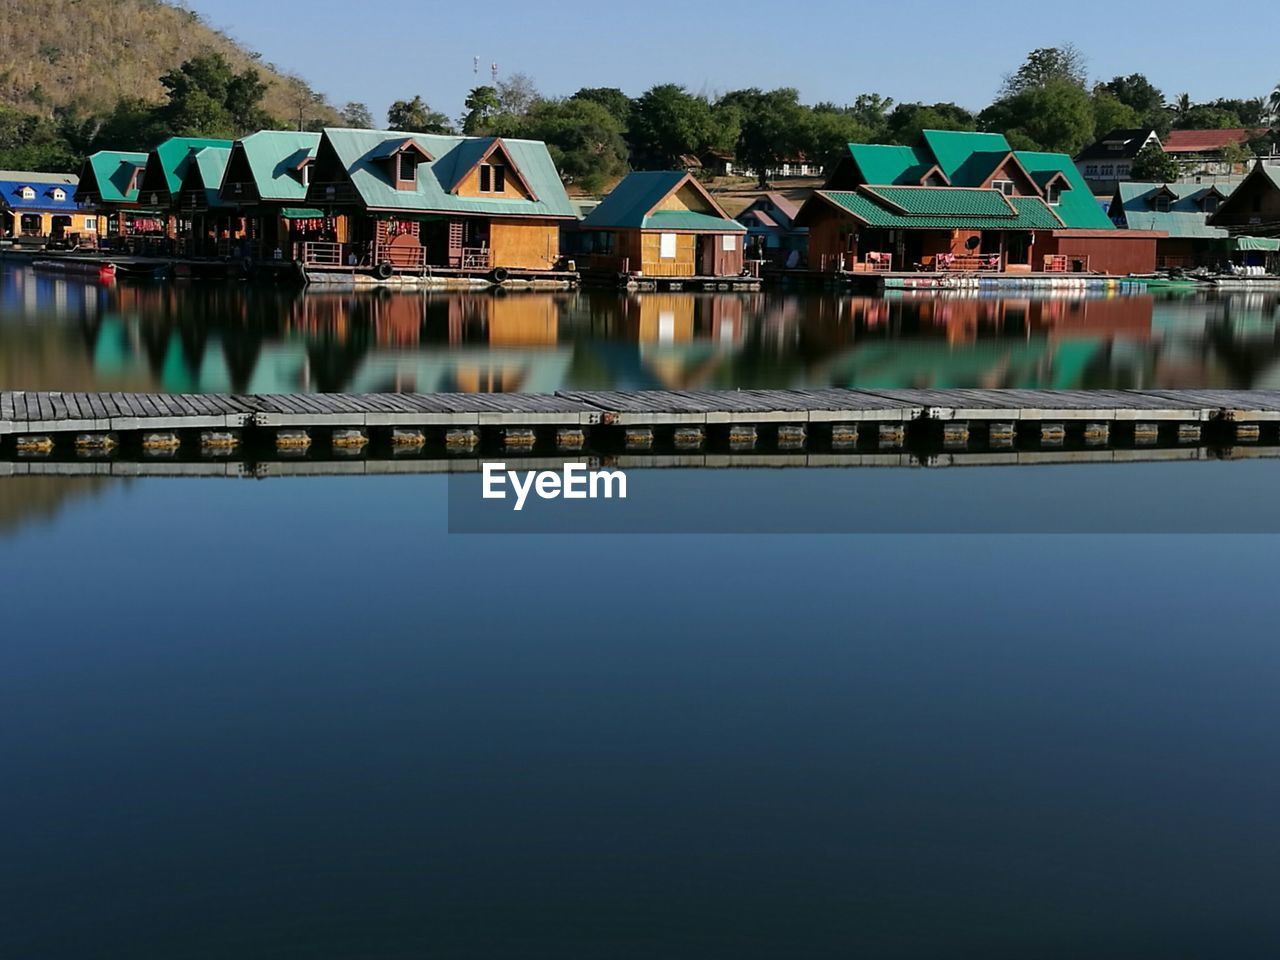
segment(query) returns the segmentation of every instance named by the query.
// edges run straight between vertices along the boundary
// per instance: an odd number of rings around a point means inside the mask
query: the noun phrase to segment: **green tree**
[[[632,100],[621,89],[613,87],[580,88],[571,99],[591,101],[603,106],[622,126],[624,131],[629,127],[632,109]]]
[[[1167,132],[1169,122],[1163,93],[1151,83],[1147,77],[1139,72],[1125,76],[1117,76],[1095,87],[1094,92],[1096,97],[1101,89],[1123,104],[1133,109],[1140,118],[1140,124],[1154,128],[1161,135]],[[1108,131],[1099,129],[1099,136]]]
[[[808,124],[806,153],[830,169],[846,154],[848,144],[870,142],[873,135],[872,131],[864,125],[849,111],[829,104],[819,104],[811,110]]]
[[[1015,147],[1021,149],[1034,149],[1075,154],[1094,137],[1094,116],[1092,100],[1083,87],[1071,80],[1050,80],[1041,86],[1028,87],[1016,94],[1000,99],[981,113],[979,120],[984,129],[1004,133]]]
[[[366,104],[352,101],[347,103],[340,112],[342,123],[349,128],[362,129],[371,129],[374,124],[373,115]]]
[[[1013,73],[1006,77],[1000,92],[1000,99],[1006,99],[1031,89],[1042,88],[1052,85],[1067,84],[1083,88],[1086,83],[1086,62],[1082,53],[1072,43],[1060,47],[1040,48],[1031,52],[1021,66]]]
[[[419,96],[414,96],[412,100],[407,101],[401,100],[395,102],[388,108],[387,121],[389,129],[433,134],[443,134],[452,133],[453,129],[448,117],[442,113],[435,111]]]
[[[888,138],[888,116],[894,105],[894,100],[876,93],[859,94],[847,112],[862,126],[869,131],[869,142],[881,142]]]
[[[752,88],[726,93],[717,104],[717,113],[729,108],[735,111],[739,130],[734,152],[739,163],[756,169],[760,188],[767,188],[767,171],[804,151],[809,141],[809,112],[799,103],[799,91],[793,88],[782,88],[767,92]]]
[[[194,57],[159,78],[167,92],[168,102],[161,110],[160,117],[172,135],[234,137],[266,125],[267,118],[260,105],[267,89],[256,70],[249,69],[237,74],[219,52]]]
[[[1138,181],[1165,183],[1176,181],[1180,172],[1177,162],[1171,157],[1157,144],[1151,143],[1141,149],[1132,163],[1130,175],[1133,180]]]
[[[1122,101],[1102,86],[1097,86],[1091,96],[1094,116],[1095,137],[1105,136],[1108,132],[1117,129],[1141,128],[1145,119],[1136,109]]]
[[[934,104],[909,103],[898,104],[887,117],[887,130],[885,139],[893,143],[912,145],[919,141],[923,131],[927,129],[969,131],[977,129],[977,118],[969,111],[951,102],[942,102]]]
[[[562,100],[543,100],[534,105],[523,122],[521,132],[528,137],[546,142],[559,171],[566,180],[581,185],[590,192],[599,191],[607,179],[623,175],[627,171],[628,148],[623,136],[624,128],[617,118],[599,102],[575,97]]]
[[[467,112],[462,118],[461,124],[463,133],[467,135],[477,135],[488,131],[492,119],[500,110],[500,103],[497,88],[487,85],[472,88],[464,102]]]
[[[1187,130],[1205,130],[1228,129],[1242,126],[1240,119],[1234,112],[1206,104],[1195,104],[1175,120],[1173,128]]]
[[[711,107],[706,99],[689,93],[684,87],[676,84],[660,84],[648,90],[636,101],[632,120],[631,141],[637,160],[649,169],[675,166],[685,154],[696,154],[716,139]]]
[[[532,77],[523,73],[517,73],[497,82],[496,88],[500,111],[519,117],[527,115],[534,105],[542,98]]]

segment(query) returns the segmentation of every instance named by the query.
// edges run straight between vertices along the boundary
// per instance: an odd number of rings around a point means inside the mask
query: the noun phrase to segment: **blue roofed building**
[[[97,213],[90,207],[78,203],[75,198],[79,179],[75,175],[17,171],[0,171],[0,231],[5,239],[30,242],[69,239],[87,234],[97,234]]]

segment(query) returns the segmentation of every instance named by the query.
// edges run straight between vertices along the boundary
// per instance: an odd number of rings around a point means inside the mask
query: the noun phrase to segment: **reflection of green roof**
[[[1015,156],[1029,174],[1042,186],[1053,174],[1060,173],[1071,187],[1061,191],[1058,204],[1053,208],[1066,227],[1074,229],[1113,229],[1114,225],[1084,180],[1071,158],[1065,154],[1027,151],[1016,151]]]
[[[242,150],[251,170],[260,200],[303,201],[306,196],[306,189],[296,171],[305,159],[315,156],[321,138],[319,133],[283,131],[261,131],[244,138],[238,142],[235,149]]]
[[[499,216],[512,215],[576,218],[576,213],[569,201],[546,146],[541,141],[502,139],[502,144],[520,174],[537,199],[458,196],[451,192],[456,177],[466,170],[461,165],[492,144],[494,138],[472,138],[393,131],[327,128],[323,138],[331,147],[367,208],[411,212],[429,212]],[[403,142],[410,138],[435,160],[419,164],[415,190],[397,190],[383,164],[374,156],[389,141]],[[312,203],[319,199],[313,189]]]
[[[1060,230],[1063,224],[1040,198],[1006,198],[996,190],[977,190],[966,188],[922,188],[920,192],[934,195],[921,207],[929,211],[918,214],[904,214],[884,206],[867,193],[844,191],[819,191],[817,195],[838,206],[869,226],[896,229],[1009,230]],[[974,198],[972,194],[989,194],[1005,207],[1004,214],[998,216],[988,211],[995,208],[992,198]]]
[[[144,153],[109,151],[100,151],[87,158],[81,172],[77,195],[96,189],[103,203],[136,203],[138,196],[136,185],[130,190],[136,170],[145,166],[148,156]]]
[[[583,221],[583,226],[589,229],[621,228],[745,232],[745,227],[726,215],[722,216],[685,210],[655,211],[655,207],[690,179],[688,174],[682,171],[645,171],[631,173],[621,181]]]
[[[1171,239],[1220,239],[1229,235],[1225,229],[1209,226],[1206,221],[1208,216],[1202,207],[1205,197],[1215,189],[1213,185],[1176,183],[1164,185],[1152,183],[1121,182],[1111,206],[1111,216],[1122,218],[1129,229],[1166,231]],[[1153,202],[1155,195],[1167,191],[1170,197],[1169,212],[1160,212],[1154,209]],[[1229,192],[1218,186],[1218,193]]]

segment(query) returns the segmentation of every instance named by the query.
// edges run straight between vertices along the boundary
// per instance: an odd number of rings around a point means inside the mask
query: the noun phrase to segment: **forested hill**
[[[121,98],[141,98],[159,103],[166,94],[158,78],[196,56],[219,52],[235,71],[255,68],[267,86],[261,105],[269,115],[281,118],[297,117],[300,103],[313,115],[318,111],[332,120],[337,114],[312,93],[304,82],[276,71],[232,39],[203,23],[198,15],[160,0],[0,0],[0,104],[26,113],[50,115],[57,107],[73,107],[84,114],[109,112]]]

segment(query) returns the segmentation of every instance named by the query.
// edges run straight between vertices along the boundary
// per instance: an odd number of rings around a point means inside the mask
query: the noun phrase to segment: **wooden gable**
[[[453,193],[461,197],[488,198],[498,197],[536,201],[537,197],[511,156],[500,138],[496,138],[479,159],[456,180]]]
[[[236,203],[256,203],[259,199],[259,193],[246,151],[242,144],[237,142],[232,148],[220,190],[220,196],[225,201]]]
[[[1014,154],[1010,153],[980,185],[984,188],[992,188],[997,181],[1010,182],[1014,184],[1013,196],[1043,197],[1043,193],[1039,186],[1026,170]]]
[[[687,211],[720,217],[724,216],[723,212],[690,176],[653,208],[650,213],[658,211]]]
[[[348,170],[326,134],[322,138],[311,168],[311,175],[306,197],[308,203],[320,206],[330,203],[349,203],[360,199]]]
[[[1220,205],[1217,211],[1209,217],[1208,224],[1223,227],[1256,227],[1273,224],[1280,221],[1280,183],[1259,163],[1238,187]]]

